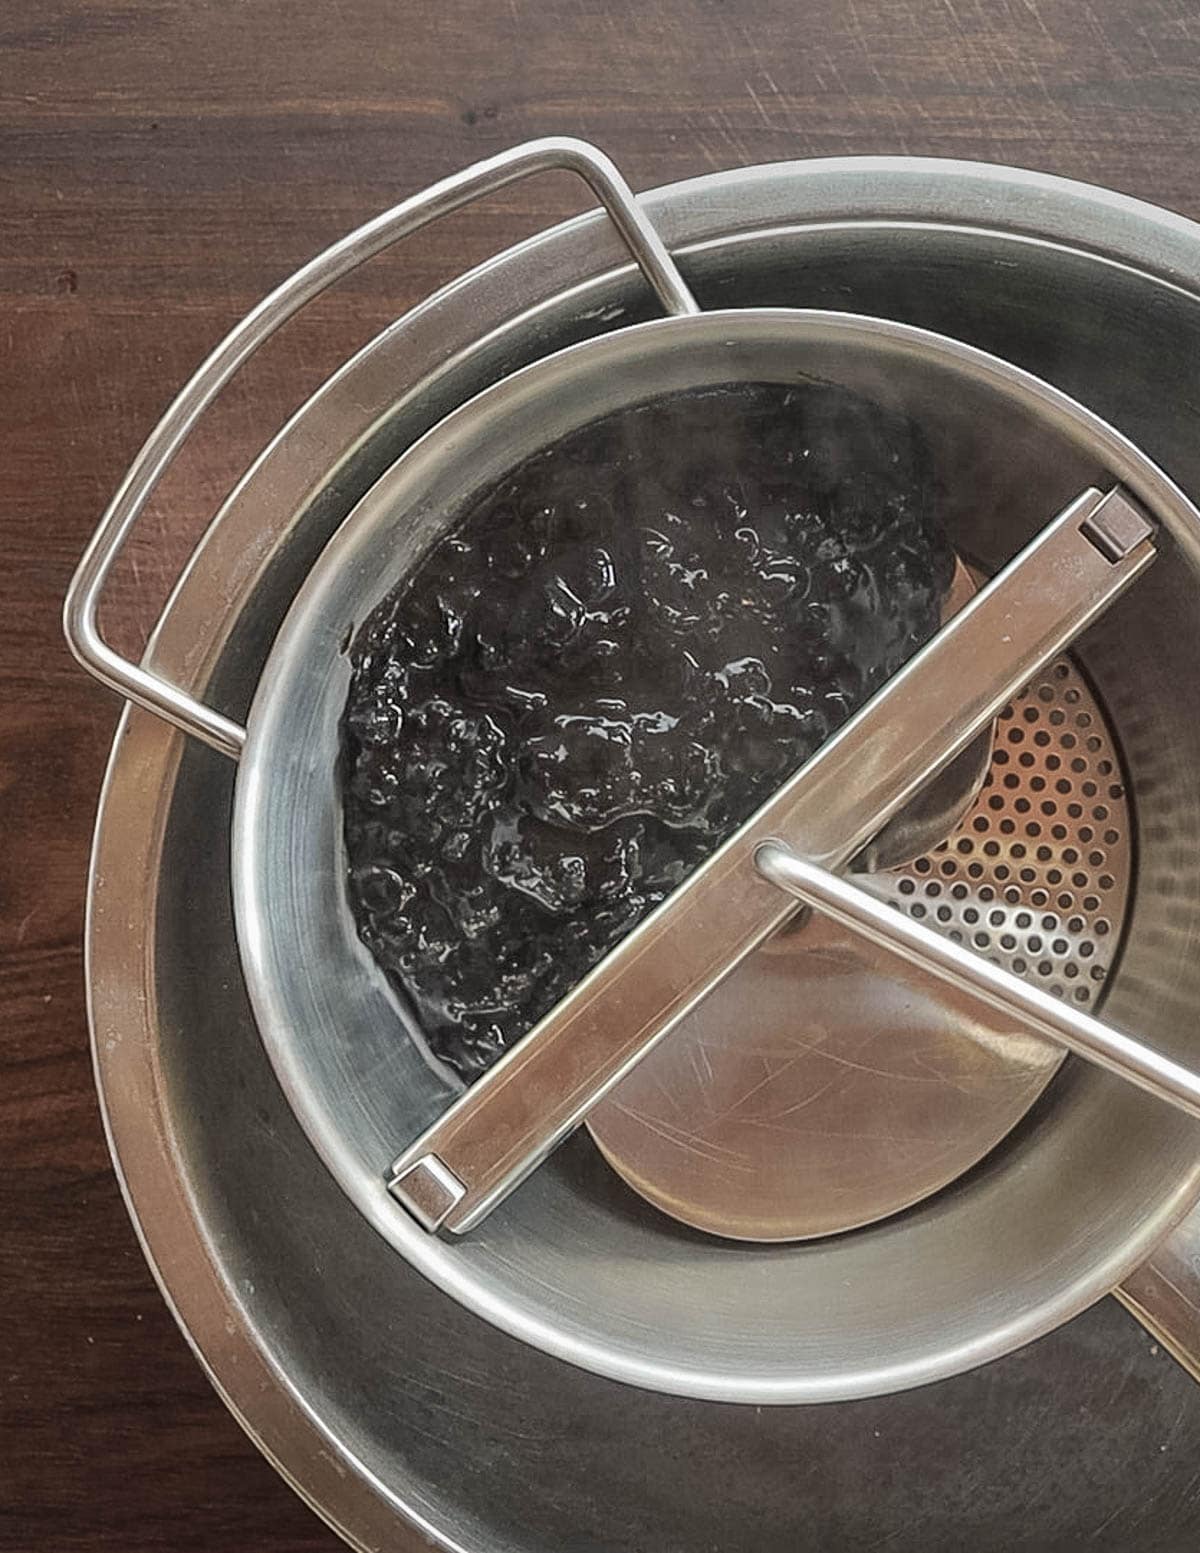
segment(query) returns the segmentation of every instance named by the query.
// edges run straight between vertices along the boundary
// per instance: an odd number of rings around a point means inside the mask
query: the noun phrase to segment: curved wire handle
[[[315,257],[267,296],[225,337],[178,395],[135,458],[82,557],[66,594],[63,625],[70,649],[85,668],[111,689],[236,760],[245,744],[245,729],[168,681],[120,655],[102,639],[97,620],[100,597],[125,540],[157,484],[208,405],[250,355],[302,307],[342,277],[401,238],[479,198],[535,173],[568,170],[583,179],[604,207],[634,259],[669,314],[694,314],[700,310],[657,232],[613,162],[588,142],[555,136],[512,148],[443,180],[360,226]]]

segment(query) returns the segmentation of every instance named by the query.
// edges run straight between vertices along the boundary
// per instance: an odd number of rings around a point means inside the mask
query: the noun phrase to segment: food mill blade
[[[828,870],[842,867],[930,780],[963,751],[1021,686],[1115,600],[1154,558],[1153,527],[1136,503],[1118,487],[1105,495],[1091,487],[1070,504],[664,903],[606,956],[546,1017],[395,1161],[389,1174],[389,1189],[425,1229],[465,1232],[477,1224],[563,1139],[657,1041],[799,907],[759,873],[754,856],[765,842],[781,843]]]

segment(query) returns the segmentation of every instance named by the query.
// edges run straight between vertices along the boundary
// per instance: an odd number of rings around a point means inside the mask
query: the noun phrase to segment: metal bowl
[[[1192,566],[1200,522],[1166,480],[1102,423],[1013,366],[936,335],[855,315],[754,308],[656,320],[557,352],[476,396],[433,429],[384,474],[353,511],[313,568],[277,636],[253,702],[238,779],[232,850],[235,911],[249,990],[262,1035],[294,1109],[337,1181],[377,1229],[415,1265],[478,1314],[547,1351],[611,1377],[685,1395],[759,1404],[844,1400],[935,1380],[1042,1334],[1114,1284],[1114,1264],[1139,1262],[1151,1249],[1160,1199],[1173,1205],[1185,1171],[1164,1168],[1170,1138],[1195,1145],[1190,1120],[1158,1115],[1108,1076],[1089,1072],[1051,1106],[1053,1125],[1030,1126],[951,1190],[885,1223],[814,1243],[752,1248],[676,1233],[670,1221],[552,1159],[486,1223],[462,1239],[438,1239],[423,1232],[386,1190],[387,1167],[456,1094],[411,1038],[405,1015],[358,939],[347,907],[338,732],[351,672],[348,646],[360,624],[435,539],[484,491],[532,454],[599,416],[673,392],[735,382],[832,382],[895,408],[924,427],[945,486],[944,515],[955,548],[996,568],[1084,487],[1121,480],[1150,506],[1174,512],[1194,554],[1164,554],[1155,607],[1135,588],[1099,631],[1126,643],[1118,680],[1111,665],[1096,683],[1100,699],[1154,702],[1156,671],[1167,687],[1183,676],[1200,631],[1200,594]],[[1154,806],[1170,813],[1195,795],[1186,735],[1180,734],[1174,779],[1156,781]],[[1189,1037],[1140,1005],[1125,1021],[1170,1047]],[[1141,889],[1132,920],[1152,940],[1175,920]],[[1128,761],[1135,803],[1140,772]]]
[[[229,821],[230,768],[142,714],[127,715],[114,754],[96,845],[90,935],[92,1008],[99,1076],[119,1169],[163,1286],[226,1396],[280,1468],[359,1546],[407,1546],[407,1524],[454,1548],[703,1548],[721,1526],[725,1546],[794,1548],[798,1519],[840,1527],[839,1546],[859,1545],[847,1516],[794,1502],[795,1462],[848,1416],[839,1410],[735,1410],[623,1390],[518,1346],[436,1294],[349,1206],[297,1129],[264,1060],[241,984],[228,908],[228,863],[213,839]],[[701,180],[647,199],[706,302],[825,305],[892,316],[967,339],[1037,372],[1113,419],[1190,491],[1200,490],[1200,455],[1180,406],[1196,399],[1200,246],[1191,225],[1122,199],[1053,180],[961,165],[868,162],[800,165]],[[599,220],[588,217],[503,257],[382,336],[297,416],[227,505],[171,603],[151,655],[155,666],[242,714],[274,631],[314,554],[382,468],[443,412],[515,365],[637,313],[638,296]],[[1179,948],[1196,933],[1194,760],[1200,689],[1168,672],[1188,618],[1181,569],[1160,566],[1088,645],[1088,663],[1120,728],[1141,801],[1142,845],[1133,933],[1109,1011],[1184,1055],[1192,990]],[[1107,1268],[1113,1282],[1190,1203],[1199,1184],[1191,1129],[1069,1065],[1014,1147],[1052,1150],[1060,1108],[1081,1106],[1105,1132],[1082,1129],[1058,1163],[1072,1180],[1137,1135],[1156,1138],[1155,1179],[1119,1204],[1097,1189],[1069,1224],[1024,1224],[1021,1235],[1070,1260],[1094,1236],[1119,1249]],[[913,1516],[910,1479],[887,1486],[894,1437],[878,1446],[878,1515],[892,1507],[919,1547],[950,1467],[926,1465],[929,1505]],[[573,1148],[555,1166],[602,1200],[607,1189],[590,1150]],[[1132,636],[1156,657],[1135,688],[1121,674]],[[1066,1494],[1042,1525],[1070,1537],[1080,1501]],[[935,1393],[961,1413],[966,1379]],[[901,1222],[890,1228],[900,1258],[910,1255]],[[1092,1284],[1070,1290],[1072,1309],[1094,1295]],[[1018,1517],[1026,1501],[1014,1488],[1005,1504]],[[878,1417],[912,1417],[899,1400]],[[618,1188],[607,1211],[627,1212]],[[569,1464],[587,1458],[586,1482]]]

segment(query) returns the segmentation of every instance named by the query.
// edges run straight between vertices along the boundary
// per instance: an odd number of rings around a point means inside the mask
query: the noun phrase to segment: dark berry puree
[[[353,645],[353,676],[342,725],[349,897],[360,937],[413,1008],[435,1053],[469,1080],[482,1072],[723,841],[937,628],[954,561],[936,518],[933,476],[925,446],[908,421],[838,389],[742,384],[667,398],[598,420],[526,462],[478,502],[368,618]]]

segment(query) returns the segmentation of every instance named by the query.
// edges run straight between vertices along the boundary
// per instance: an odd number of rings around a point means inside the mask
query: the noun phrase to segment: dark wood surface
[[[334,235],[439,175],[532,134],[568,131],[597,139],[639,187],[730,164],[845,153],[903,152],[1000,160],[1097,181],[1200,218],[1200,11],[1191,0],[479,0],[197,3],[193,0],[8,0],[0,17],[0,847],[0,1547],[13,1550],[331,1549],[337,1543],[259,1458],[209,1389],[153,1287],[122,1209],[99,1124],[88,1059],[80,939],[89,832],[116,704],[68,662],[57,619],[67,575],[124,467],[168,398],[227,327],[269,287]],[[575,191],[550,179],[451,223],[349,284],[288,333],[214,415],[147,520],[114,596],[114,630],[136,642],[190,536],[272,427],[349,349],[455,269],[570,209]]]

